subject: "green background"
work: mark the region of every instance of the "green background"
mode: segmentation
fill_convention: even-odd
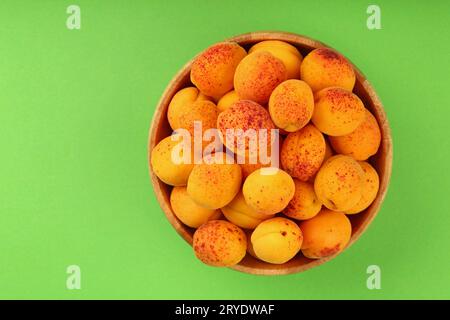
[[[368,30],[366,25],[368,1],[92,1],[3,1],[0,8],[0,298],[258,298],[271,299],[352,298],[450,298],[450,221],[449,124],[449,5],[447,1],[375,1],[381,7],[382,30]],[[155,106],[166,85],[181,66],[208,45],[234,35],[256,30],[282,30],[307,35],[331,45],[349,57],[366,75],[376,89],[386,108],[394,138],[394,164],[390,189],[379,215],[359,241],[335,260],[304,273],[277,277],[259,277],[205,266],[195,259],[190,247],[175,232],[158,206],[149,181],[146,153],[148,131]],[[66,267],[72,264],[80,265],[82,274],[82,290],[66,290]],[[368,290],[366,268],[372,264],[380,265],[382,273],[382,290]],[[81,6],[81,30],[68,30],[66,9],[71,3]]]

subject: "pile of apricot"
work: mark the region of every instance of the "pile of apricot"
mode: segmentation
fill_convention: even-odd
[[[376,119],[353,91],[355,83],[355,72],[350,62],[340,54],[329,48],[319,48],[311,51],[304,57],[296,47],[286,42],[270,40],[256,43],[247,51],[236,43],[226,42],[213,45],[197,56],[192,64],[190,76],[192,84],[176,93],[169,104],[167,115],[173,134],[161,140],[151,152],[151,168],[160,180],[173,187],[170,198],[171,209],[181,222],[194,229],[193,248],[196,256],[204,263],[214,266],[231,266],[239,263],[247,253],[260,260],[275,264],[283,264],[299,254],[311,259],[318,259],[337,254],[347,246],[352,234],[352,228],[348,215],[358,214],[369,207],[378,194],[379,180],[377,172],[369,162],[369,158],[377,153],[381,139],[381,132]],[[194,136],[194,121],[202,122],[202,130],[216,128],[224,136],[228,129],[279,130],[281,134],[279,142],[279,167],[268,173],[262,171],[272,165],[260,163],[238,163],[234,161],[237,156],[249,157],[249,149],[239,148],[236,140],[222,139],[223,150],[206,150],[202,144],[202,162],[178,162],[173,159],[173,152],[179,142],[174,138],[182,128]],[[181,149],[179,154],[196,153],[192,150]],[[218,157],[224,160],[219,163],[212,160]]]

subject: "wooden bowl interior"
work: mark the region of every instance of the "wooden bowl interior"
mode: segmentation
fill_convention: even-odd
[[[383,107],[374,90],[359,69],[354,66],[356,74],[356,83],[353,92],[359,96],[366,106],[374,115],[379,123],[382,135],[381,145],[377,154],[370,158],[370,162],[378,172],[380,179],[380,186],[378,194],[375,200],[364,212],[354,215],[349,215],[352,226],[352,237],[347,248],[359,238],[374,218],[378,211],[386,193],[391,173],[392,155],[392,142],[388,122]],[[149,155],[154,146],[161,140],[171,134],[172,131],[167,120],[167,108],[174,94],[184,87],[191,86],[190,77],[191,59],[179,72],[168,85],[160,100],[155,112],[150,130],[149,143]],[[240,263],[232,268],[236,270],[253,274],[267,275],[286,274],[304,271],[334,258],[336,255],[322,259],[314,260],[305,257],[300,253],[286,264],[276,265],[267,263],[254,258],[248,254]],[[248,50],[252,44],[266,40],[280,40],[288,42],[298,48],[304,57],[312,49],[320,47],[327,47],[325,44],[307,37],[289,33],[279,32],[255,32],[234,37],[227,40],[236,42]],[[159,180],[150,169],[153,188],[161,207],[172,225],[181,236],[191,245],[194,229],[187,227],[177,219],[171,208],[169,199],[172,188]]]

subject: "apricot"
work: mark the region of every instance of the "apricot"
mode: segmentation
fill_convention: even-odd
[[[251,243],[250,237],[248,235],[247,237],[247,253],[251,256],[257,259],[259,259],[254,251],[253,247]],[[251,232],[250,235],[251,237]]]
[[[315,194],[314,187],[311,183],[305,182],[295,179],[294,178],[295,187],[295,191],[294,196],[287,206],[283,211],[284,214],[291,218],[299,220],[306,220],[311,218],[318,214],[321,209],[322,205]]]
[[[301,249],[303,238],[302,231],[296,223],[288,219],[280,217],[276,217],[265,221],[258,225],[251,235],[251,240],[252,248],[256,256],[263,261],[275,264],[281,264],[286,262],[293,258]]]
[[[303,241],[301,249],[304,256],[311,259],[318,259],[330,256],[342,251],[347,245],[351,237],[352,229],[349,219],[342,213],[329,210],[324,208],[313,218],[300,222],[300,228],[303,233]]]
[[[249,175],[244,182],[243,187],[243,194],[247,204],[258,213],[268,215],[272,215],[282,211],[288,204],[294,195],[295,189],[295,185],[293,179],[283,170],[276,168],[269,168],[273,171],[269,173],[262,172],[263,169],[258,169]]]
[[[363,186],[364,172],[360,165],[351,157],[343,155],[337,155],[330,158],[323,164],[316,177],[314,183],[315,192],[320,202],[329,209],[337,211],[345,211],[351,209],[360,201],[363,190]]]
[[[210,220],[214,220],[219,218],[221,214],[220,210],[208,209],[200,206],[191,199],[187,193],[186,187],[182,186],[180,187],[174,187],[171,192],[170,199],[171,206],[174,213],[181,222],[188,226],[193,228],[197,228],[206,222]]]
[[[187,87],[177,92],[173,97],[168,107],[167,115],[169,123],[172,129],[175,130],[179,128],[183,128],[183,124],[180,120],[180,116],[190,111],[190,107],[194,102],[199,101],[210,100],[210,98],[201,93],[197,88],[193,87]]]
[[[251,235],[253,231],[254,230],[248,230],[248,229],[244,231],[246,233],[247,239],[247,253],[251,255],[253,257],[257,259],[258,259],[255,252],[254,251],[251,241]]]
[[[261,168],[270,166],[270,164],[266,165],[264,165],[260,163],[256,163],[252,164],[248,163],[242,163],[244,164],[240,164],[242,172],[242,175],[243,179],[247,178],[251,173]]]
[[[324,138],[321,132],[311,124],[310,124],[298,131],[288,134],[281,147],[280,160],[282,168],[290,175],[302,181],[307,181],[317,173],[323,161],[326,147]]]
[[[340,54],[329,48],[317,48],[309,53],[303,60],[300,70],[301,79],[308,83],[314,92],[333,86],[340,87],[347,90],[352,91],[356,80],[355,74],[352,66],[348,60]]]
[[[265,51],[257,51],[246,56],[238,65],[234,77],[234,88],[240,98],[254,101],[260,104],[265,104],[268,102],[270,95],[276,86],[287,79],[287,72],[283,62],[271,54]]]
[[[270,53],[277,58],[281,60],[286,68],[287,72],[287,79],[300,79],[300,67],[303,57],[296,47],[286,42],[281,41],[277,40],[265,40],[267,41],[262,41],[252,46],[249,51],[249,54],[254,52],[261,51],[265,51]]]
[[[224,215],[229,221],[242,228],[253,229],[259,224],[263,221],[272,217],[267,215],[260,214],[257,212],[246,203],[242,192],[239,192],[232,202],[227,205],[221,209]]]
[[[367,208],[368,208],[370,204],[374,201],[378,192],[379,186],[379,178],[377,172],[369,163],[365,162],[359,162],[360,165],[364,172],[364,175],[362,191],[362,196],[359,202],[355,206],[348,210],[346,210],[346,214],[355,214],[361,212]]]
[[[225,153],[218,152],[213,154],[208,155],[203,158],[203,163],[195,165],[188,179],[187,186],[187,191],[190,197],[199,205],[209,209],[217,209],[223,207],[232,201],[240,189],[241,183],[241,169],[238,164],[233,163],[234,159],[229,159],[229,156]],[[221,159],[218,164],[218,159]]]
[[[219,109],[219,112],[222,112],[226,110],[232,105],[236,102],[240,100],[240,98],[235,91],[236,90],[231,90],[233,91],[230,91],[220,98],[220,99],[217,104],[217,108]]]
[[[203,52],[197,56],[192,64],[190,77],[193,84],[204,94],[218,99],[233,88],[233,79],[236,68],[242,59],[246,56],[246,52],[242,47],[235,43],[229,42],[224,42],[212,46],[208,48]]]
[[[249,100],[240,100],[224,111],[220,113],[217,119],[217,127],[220,131],[224,144],[232,151],[237,154],[248,156],[252,154],[258,153],[258,145],[260,130],[265,129],[267,134],[268,148],[271,144],[271,130],[276,128],[273,123],[267,110],[257,103]],[[250,130],[255,130],[257,137],[254,143],[252,145],[252,139],[246,133],[250,132]],[[235,134],[227,136],[227,130],[230,130],[233,129]],[[251,148],[254,144],[255,148]],[[267,153],[269,156],[270,152]]]
[[[173,130],[176,130],[181,128],[186,129],[194,136],[194,121],[200,121],[203,131],[216,127],[218,112],[216,105],[211,101],[202,99],[198,99],[192,103],[172,103],[169,105],[168,114],[169,122]]]
[[[379,147],[381,142],[381,133],[377,121],[373,115],[366,109],[366,114],[365,118],[359,126],[352,132],[346,135],[335,137],[330,137],[330,141],[333,148],[337,152],[341,154],[349,155],[358,160],[366,160],[371,156],[377,153]]]
[[[246,253],[247,243],[246,234],[237,226],[225,220],[213,220],[205,223],[196,230],[193,236],[193,247],[196,257],[206,264],[212,266],[218,266],[227,267],[235,265],[243,259]]]
[[[292,79],[283,82],[277,86],[270,96],[269,103],[269,112],[274,123],[278,127],[288,132],[294,132],[304,127],[310,120],[313,114],[314,108],[314,97],[311,89],[304,81]]]
[[[324,162],[330,158],[330,157],[334,155],[333,149],[331,147],[329,141],[328,143],[328,139],[325,139],[325,154],[323,162]]]
[[[315,94],[315,103],[312,121],[317,128],[322,132],[330,136],[340,136],[349,134],[355,130],[364,120],[366,116],[364,104],[359,97],[351,92],[341,88],[336,87],[332,87],[321,90]]]
[[[194,166],[193,163],[193,149],[190,145],[189,148],[180,148],[179,153],[175,152],[174,148],[184,143],[181,135],[173,135],[165,138],[158,143],[151,152],[151,166],[155,174],[160,180],[169,185],[176,186],[183,186],[187,184],[188,178]],[[183,150],[192,150],[188,161],[184,161],[184,157],[185,155]],[[177,159],[173,157],[177,155]]]

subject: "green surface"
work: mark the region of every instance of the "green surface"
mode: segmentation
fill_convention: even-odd
[[[450,298],[450,207],[449,202],[450,172],[446,164],[450,156],[449,119],[449,3],[444,1],[377,1],[382,13],[382,30],[367,30],[366,23],[368,1],[80,1],[3,1],[0,6],[0,298],[262,298],[266,299],[357,298]],[[159,208],[149,183],[146,149],[148,131],[154,108],[167,83],[183,64],[208,45],[234,35],[256,30],[282,30],[307,35],[325,42],[347,55],[366,75],[376,89],[386,108],[394,138],[394,166],[389,192],[377,218],[360,240],[335,260],[305,273],[278,277],[259,277],[205,266],[195,259],[190,248],[174,231]],[[80,265],[82,275],[82,290],[66,290],[66,267],[72,264]],[[372,264],[380,265],[382,273],[382,290],[366,289],[366,267]],[[66,7],[74,3],[81,7],[81,30],[67,30],[66,25]]]

